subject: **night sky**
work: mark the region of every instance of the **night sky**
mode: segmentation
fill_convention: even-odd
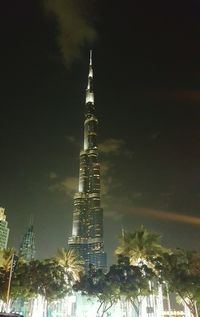
[[[199,239],[200,217],[200,32],[200,7],[199,0],[138,1],[88,0],[48,0],[44,3],[34,0],[11,1],[1,2],[0,35],[0,87],[1,123],[0,146],[0,205],[5,207],[10,230],[9,245],[17,248],[29,223],[30,216],[34,215],[34,225],[36,236],[37,257],[42,258],[53,255],[58,247],[65,247],[72,227],[73,195],[77,188],[77,182],[79,163],[79,153],[83,140],[83,122],[84,102],[88,71],[89,49],[94,51],[95,101],[99,123],[99,147],[101,152],[102,178],[102,205],[104,209],[105,247],[110,259],[117,244],[122,227],[132,231],[142,223],[149,229],[159,232],[163,235],[163,242],[166,246],[200,250]]]

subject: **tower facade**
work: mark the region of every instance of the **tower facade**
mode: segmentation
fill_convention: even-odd
[[[7,247],[7,246],[9,234],[8,222],[6,221],[5,208],[0,207],[0,249],[8,248]]]
[[[28,262],[34,259],[35,253],[35,235],[34,231],[33,226],[31,223],[23,237],[20,247],[19,252],[19,256],[22,257]]]
[[[100,185],[100,172],[99,155],[97,143],[97,138],[98,120],[95,114],[94,96],[93,87],[93,76],[92,55],[92,51],[90,51],[90,58],[88,79],[88,83],[86,91],[85,109],[84,118],[84,137],[83,148],[80,152],[79,182],[78,191],[74,196],[73,224],[72,225],[72,235],[68,240],[69,247],[79,252],[85,261],[86,267],[91,263],[97,268],[106,269],[106,253],[104,252],[103,233],[103,209],[101,208]]]

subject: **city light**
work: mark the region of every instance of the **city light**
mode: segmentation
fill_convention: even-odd
[[[76,293],[69,295],[64,298],[60,300],[54,301],[48,304],[44,297],[38,295],[35,299],[31,301],[32,309],[31,317],[42,317],[47,316],[47,309],[48,311],[48,316],[51,317],[97,317],[101,316],[108,317],[194,317],[191,313],[186,305],[183,305],[183,310],[177,310],[173,309],[169,310],[164,310],[163,305],[164,298],[162,290],[160,286],[156,295],[152,295],[141,298],[141,302],[138,306],[138,313],[134,308],[130,301],[123,299],[115,304],[103,314],[103,310],[101,309],[99,310],[100,304],[97,298],[85,296],[80,293]],[[99,315],[97,312],[99,311]]]

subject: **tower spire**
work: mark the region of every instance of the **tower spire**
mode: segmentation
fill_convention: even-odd
[[[90,50],[90,64],[92,67],[92,50]]]
[[[92,103],[90,104],[94,105],[94,101],[93,84],[93,73],[92,56],[92,50],[90,50],[90,55],[89,68],[88,79],[88,83],[86,91],[86,106],[88,103]]]
[[[30,216],[29,223],[30,228],[32,226],[33,226],[34,221],[34,217],[32,213]]]

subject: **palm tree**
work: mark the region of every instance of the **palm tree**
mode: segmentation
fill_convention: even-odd
[[[72,280],[72,282],[79,281],[80,277],[80,274],[84,272],[84,262],[77,253],[73,250],[67,250],[63,248],[59,249],[58,249],[56,257],[56,259],[59,265],[63,267],[67,275],[68,280]]]
[[[13,248],[6,248],[4,249],[0,249],[0,268],[1,268],[6,272],[10,271],[12,259],[12,257],[14,253],[15,252]]]
[[[14,249],[10,248],[3,248],[5,249],[0,249],[0,292],[1,306],[0,310],[5,309],[7,308],[10,288],[10,278],[9,280],[11,270],[12,262],[12,258],[14,253]],[[6,303],[7,300],[7,305]]]
[[[154,259],[165,252],[168,252],[168,250],[161,246],[160,242],[161,236],[160,234],[148,230],[142,225],[140,228],[133,232],[126,232],[125,230],[120,238],[120,242],[115,252],[117,256],[118,255],[128,256],[130,260],[130,264],[133,265],[146,266],[153,270],[154,273],[157,273],[155,269]],[[147,296],[146,301],[148,302],[148,306],[154,307],[154,300],[149,296]],[[157,288],[156,284],[149,280],[149,285],[150,289]]]
[[[159,233],[156,233],[148,230],[142,225],[140,228],[133,232],[123,231],[122,235],[120,238],[119,245],[115,251],[115,254],[119,256],[119,255],[128,256],[130,259],[130,264],[135,265],[140,264],[138,263],[149,265],[151,266],[150,261],[151,263],[151,258],[163,253],[163,252],[167,250],[160,245],[160,241],[161,237]]]

